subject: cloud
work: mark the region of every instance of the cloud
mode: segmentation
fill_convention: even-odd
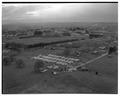
[[[12,21],[31,22],[40,22],[38,21],[45,22],[79,22],[117,22],[118,14],[118,7],[117,3],[78,3],[72,4],[68,3],[70,4],[7,4],[2,6],[2,18],[3,22],[6,21],[10,22]]]
[[[14,5],[4,6],[3,5],[2,12],[2,16],[4,20],[4,18],[9,19],[15,19],[25,17],[23,18],[28,18],[28,14],[25,13],[35,12],[33,11],[43,10],[50,7],[49,5],[43,6],[45,5],[16,5],[12,4]]]

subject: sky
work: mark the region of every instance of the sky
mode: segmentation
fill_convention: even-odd
[[[53,3],[55,4],[49,3],[50,4],[44,3],[40,4],[40,3],[38,4],[3,4],[2,7],[2,20],[3,24],[6,23],[14,23],[18,22],[25,23],[32,23],[49,22],[117,22],[118,20],[118,4],[116,3]]]

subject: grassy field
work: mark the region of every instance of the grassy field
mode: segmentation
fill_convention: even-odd
[[[34,73],[33,70],[34,60],[31,58],[40,54],[44,54],[45,55],[50,53],[51,54],[61,54],[62,52],[63,51],[58,48],[57,48],[54,50],[53,50],[46,48],[43,49],[37,48],[34,49],[26,50],[20,53],[15,57],[17,58],[21,58],[25,63],[25,68],[21,69],[16,68],[16,64],[14,63],[8,66],[3,66],[3,93],[7,94],[9,93],[14,94],[21,93],[19,94],[28,93],[102,93],[108,93],[110,94],[117,93],[117,69],[118,68],[117,55],[113,55],[111,58],[107,56],[90,64],[86,66],[90,71],[84,71],[86,72],[81,71],[71,72],[61,72],[60,74],[54,75],[51,74],[51,70],[48,71],[44,73]],[[86,52],[79,57],[76,58],[82,59],[84,62],[94,58],[97,57]],[[88,42],[87,41],[85,42],[81,41],[84,43],[77,43],[83,46],[80,44],[84,44]],[[98,71],[98,75],[94,74]]]

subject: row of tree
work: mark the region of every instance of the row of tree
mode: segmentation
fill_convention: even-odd
[[[10,57],[6,56],[2,58],[2,65],[4,66],[8,66],[14,64],[16,65],[16,68],[25,68],[25,62],[21,59],[17,59],[14,57]],[[44,64],[42,61],[38,60],[34,63],[34,69],[33,67],[34,71],[35,72],[37,73],[42,71],[43,70]]]
[[[23,60],[21,59],[15,59],[17,58],[10,56],[12,57],[8,56],[3,56],[2,61],[2,65],[4,66],[13,65],[11,64],[16,64],[16,68],[24,68],[25,66],[25,64]]]

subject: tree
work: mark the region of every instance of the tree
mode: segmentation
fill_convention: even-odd
[[[9,43],[6,43],[5,46],[6,49],[10,49],[15,51],[20,52],[20,48],[24,47],[23,46],[22,44],[18,44],[13,42]]]
[[[42,31],[37,29],[36,31],[35,29],[34,36],[42,36],[43,34],[43,32]]]
[[[2,58],[2,64],[6,66],[6,65],[10,65],[14,60],[14,58],[13,57],[5,56]]]
[[[65,32],[61,34],[64,36],[70,36],[72,35],[68,32]]]
[[[23,60],[21,59],[20,59],[16,60],[16,62],[17,66],[15,67],[20,68],[24,68],[25,66],[25,64]]]
[[[10,64],[9,59],[10,58],[3,57],[2,60],[2,64],[5,65],[5,66]]]
[[[41,60],[37,60],[34,65],[34,72],[41,72],[44,66],[44,64]]]
[[[53,37],[60,37],[60,34],[58,33],[54,33]]]

